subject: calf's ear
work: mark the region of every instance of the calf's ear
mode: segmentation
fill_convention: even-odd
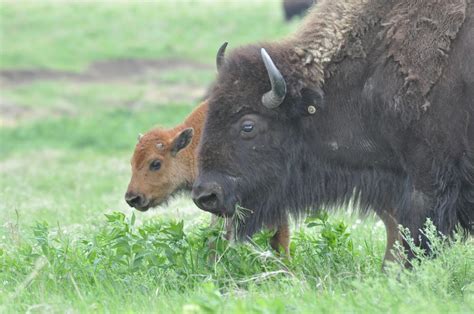
[[[180,132],[175,138],[172,143],[171,148],[171,155],[174,156],[181,150],[188,146],[191,142],[194,132],[193,128],[188,128]]]

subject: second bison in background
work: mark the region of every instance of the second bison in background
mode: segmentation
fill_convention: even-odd
[[[284,0],[283,3],[283,7],[285,15],[285,19],[288,21],[292,19],[293,17],[298,16],[300,17],[305,15],[310,7],[317,1],[315,0]]]
[[[409,254],[413,253],[398,231],[399,224],[410,230],[416,244],[429,251],[429,244],[421,229],[429,218],[444,235],[452,234],[457,225],[472,233],[474,227],[474,62],[474,5],[464,0],[437,1],[425,0],[382,1],[378,0],[325,0],[317,3],[295,35],[281,41],[247,46],[234,50],[227,58],[220,52],[217,82],[209,96],[209,110],[201,141],[199,156],[199,175],[193,187],[193,199],[201,209],[232,218],[242,208],[247,208],[250,213],[237,231],[241,238],[247,238],[266,224],[276,224],[290,214],[298,217],[313,209],[341,207],[353,203],[363,211],[373,209],[385,223],[387,234],[386,259],[393,259],[391,249],[397,240],[401,241]]]

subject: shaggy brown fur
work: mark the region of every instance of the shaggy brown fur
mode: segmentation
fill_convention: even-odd
[[[189,115],[183,123],[171,129],[156,128],[151,130],[140,137],[131,160],[132,175],[125,198],[129,204],[139,210],[144,211],[164,203],[174,194],[181,190],[190,190],[197,175],[196,158],[198,144],[208,108],[207,102],[203,102]],[[290,233],[288,223],[285,222],[275,228],[276,232],[270,243],[273,249],[279,252],[281,247],[289,257],[289,249]],[[194,129],[194,134],[187,144],[177,152],[172,153],[176,143],[185,130],[190,128]],[[225,226],[227,234],[226,239],[233,239],[232,223],[229,219]],[[161,167],[155,171],[149,169],[150,163],[155,160],[161,161]],[[211,224],[217,223],[217,216],[213,216]]]
[[[404,85],[400,87],[398,98],[404,97],[408,94],[417,94],[419,98],[426,96],[432,86],[438,79],[446,62],[451,43],[465,19],[466,0],[419,0],[385,1],[361,0],[338,1],[322,0],[312,11],[299,32],[283,41],[282,46],[293,46],[294,51],[288,54],[292,57],[294,66],[302,73],[305,80],[313,81],[314,85],[321,87],[326,77],[331,75],[327,65],[344,57],[359,58],[366,58],[361,38],[369,28],[378,23],[384,26],[377,35],[384,37],[387,44],[387,51],[386,58],[392,58],[400,64],[400,70],[405,78]],[[424,98],[422,104],[426,110],[428,104]]]
[[[313,8],[306,19],[299,32],[290,37],[282,42],[279,46],[294,47],[287,53],[295,67],[295,71],[300,71],[305,80],[309,80],[316,86],[321,87],[324,82],[326,65],[333,59],[344,46],[348,40],[350,34],[354,32],[354,25],[358,23],[364,23],[365,21],[359,18],[363,12],[370,11],[367,6],[370,0],[328,1],[323,0],[318,2]]]
[[[399,69],[404,78],[404,84],[400,87],[391,104],[394,110],[402,110],[401,106],[407,106],[416,105],[411,109],[412,115],[404,118],[409,119],[418,118],[421,112],[427,110],[430,104],[426,96],[440,77],[447,61],[452,40],[454,39],[465,19],[466,5],[466,0],[444,0],[440,1],[426,0],[406,1],[395,6],[384,22],[385,28],[385,35],[388,45],[387,58],[392,58],[400,65]]]

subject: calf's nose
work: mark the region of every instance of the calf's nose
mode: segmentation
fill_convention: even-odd
[[[196,182],[193,187],[192,194],[192,198],[195,204],[200,208],[206,211],[210,212],[214,214],[222,214],[223,204],[223,194],[222,187],[215,182]]]
[[[144,197],[140,195],[135,193],[129,192],[128,191],[125,195],[125,199],[129,206],[134,207],[140,207],[143,202]]]

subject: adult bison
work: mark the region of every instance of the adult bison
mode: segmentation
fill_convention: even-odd
[[[472,233],[474,220],[474,61],[474,8],[470,1],[460,0],[434,1],[331,0],[319,2],[309,14],[302,26],[294,35],[281,41],[241,47],[225,57],[222,48],[218,54],[218,78],[209,98],[209,110],[199,151],[199,175],[193,187],[193,199],[201,209],[225,216],[232,216],[247,208],[238,232],[241,238],[246,238],[266,224],[274,225],[286,218],[288,212],[297,217],[305,214],[312,208],[345,206],[353,201],[363,211],[373,209],[385,223],[388,241],[385,259],[392,259],[391,248],[399,237],[398,224],[409,229],[417,244],[426,249],[430,246],[419,230],[429,217],[441,233],[451,234],[458,224]]]

